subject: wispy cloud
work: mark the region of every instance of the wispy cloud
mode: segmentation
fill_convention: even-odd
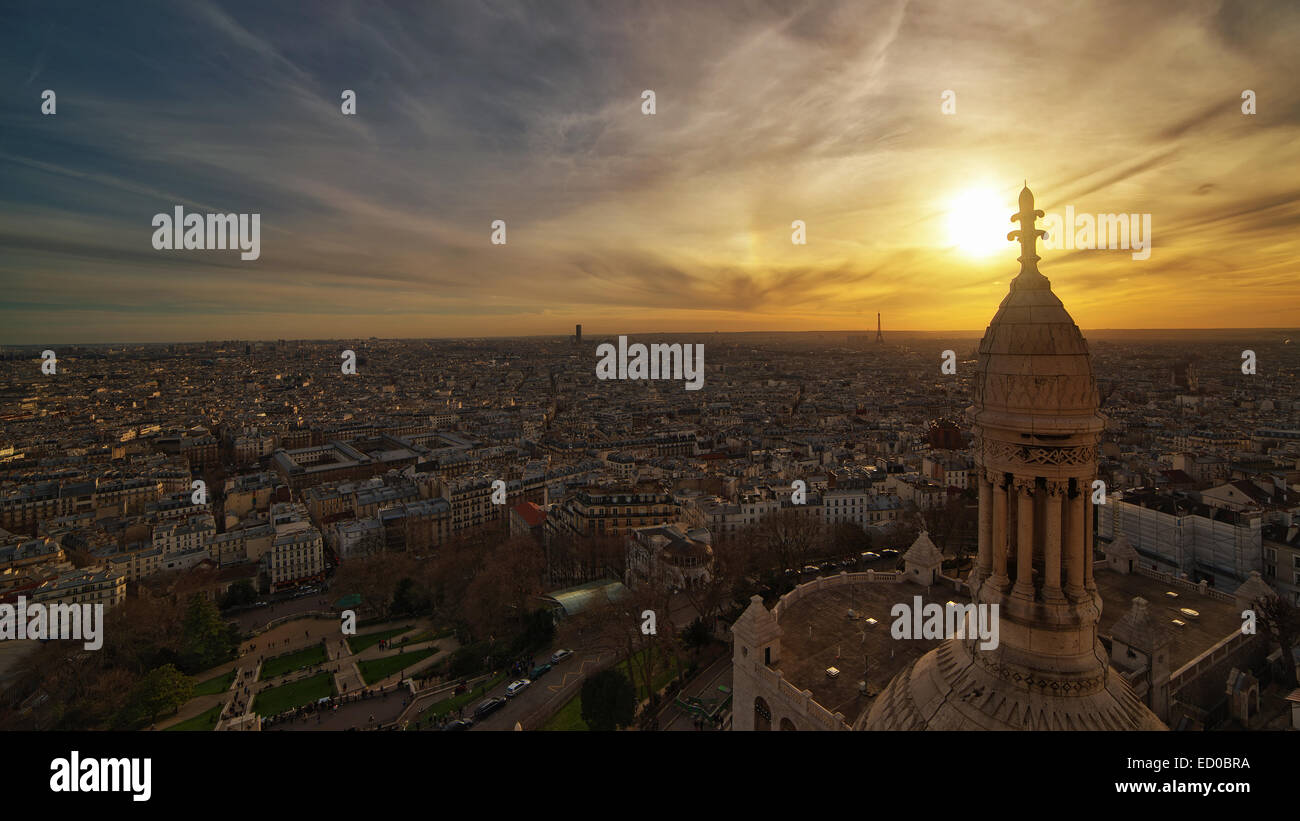
[[[580,3],[314,4],[310,16],[273,5],[201,1],[119,9],[30,6],[0,33],[0,341],[288,336],[561,333],[577,320],[593,331],[866,327],[884,309],[896,328],[980,328],[988,320],[1015,270],[1016,247],[990,258],[966,257],[945,231],[952,199],[971,187],[995,190],[1009,216],[1024,177],[1047,209],[1153,214],[1153,258],[1135,262],[1126,252],[1044,252],[1044,268],[1080,325],[1112,327],[1285,324],[1283,305],[1300,303],[1300,288],[1284,275],[1296,249],[1300,204],[1289,170],[1300,166],[1299,15],[1292,4],[1075,2],[883,3]],[[263,257],[152,250],[150,216],[178,205],[204,212],[262,213]],[[58,91],[58,115],[41,116],[39,90]],[[508,245],[488,243],[493,219],[508,221]],[[358,92],[358,116],[339,112],[342,89]],[[1242,89],[1258,93],[1258,114],[1240,113]],[[806,221],[808,245],[790,244],[792,220]],[[957,92],[957,115],[940,114],[940,93]],[[641,115],[641,91],[657,92],[657,114]]]

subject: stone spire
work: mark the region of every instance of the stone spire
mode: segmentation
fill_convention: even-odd
[[[1012,283],[1012,290],[1021,287],[1030,287],[1041,288],[1048,287],[1046,278],[1037,271],[1037,262],[1041,259],[1036,252],[1036,245],[1038,238],[1047,236],[1047,232],[1036,227],[1036,219],[1044,217],[1044,211],[1034,208],[1034,197],[1026,185],[1019,194],[1019,212],[1011,216],[1011,221],[1020,223],[1020,228],[1007,234],[1007,240],[1019,240],[1021,245],[1021,256],[1017,259],[1021,264],[1020,273]]]

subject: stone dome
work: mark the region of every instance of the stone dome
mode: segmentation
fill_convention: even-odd
[[[1022,272],[1013,282],[980,343],[974,386],[973,422],[983,427],[1023,430],[1050,435],[1100,431],[1104,425],[1097,412],[1099,397],[1087,344],[1080,330],[1051,289],[1049,280],[1036,270]]]
[[[1019,212],[1010,218],[1022,226],[1006,236],[1021,241],[1021,269],[980,342],[974,388],[974,406],[968,411],[972,424],[990,430],[1010,430],[1049,437],[1099,433],[1105,426],[1098,412],[1099,396],[1086,340],[1051,288],[1050,281],[1037,270],[1036,240],[1047,235],[1034,224],[1043,211],[1035,209],[1033,195],[1026,186],[1019,194]]]

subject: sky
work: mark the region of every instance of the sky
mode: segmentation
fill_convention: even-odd
[[[886,330],[971,330],[986,326],[1018,268],[1010,218],[1025,180],[1047,213],[1150,215],[1152,252],[1040,248],[1040,268],[1081,328],[1296,327],[1300,238],[1300,5],[1293,2],[905,2],[669,2],[227,3],[182,0],[124,5],[13,1],[0,8],[0,344],[301,338],[502,336],[583,333],[871,330],[880,311]],[[261,214],[260,258],[244,262],[237,251],[154,250],[152,217],[180,206],[188,212]],[[342,90],[356,91],[356,115],[341,112]],[[492,221],[505,220],[506,244],[492,244]],[[41,114],[44,90],[55,91],[56,113]],[[805,223],[806,244],[792,243],[793,221]],[[644,90],[655,92],[655,114],[643,114]],[[1246,89],[1255,92],[1255,114],[1242,113]]]

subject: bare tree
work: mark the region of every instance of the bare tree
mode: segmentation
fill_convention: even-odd
[[[1293,605],[1282,596],[1272,595],[1256,601],[1255,606],[1259,623],[1269,635],[1281,648],[1284,673],[1288,686],[1292,688],[1297,687],[1297,680],[1294,650],[1300,640],[1300,609]]]
[[[649,708],[653,708],[657,703],[655,683],[658,673],[668,668],[670,662],[680,671],[680,645],[677,625],[673,622],[671,607],[671,590],[667,585],[648,579],[617,605],[622,617],[618,622],[630,676],[638,688],[638,694],[649,700]],[[648,708],[643,718],[651,715]]]
[[[787,506],[762,518],[757,527],[758,542],[771,559],[782,568],[797,568],[812,557],[825,544],[824,528],[813,512]]]
[[[732,540],[721,540],[711,546],[712,560],[708,576],[696,584],[686,586],[684,593],[697,615],[703,620],[710,631],[714,628],[719,609],[728,602],[734,589],[749,571],[750,554],[743,550],[740,543]]]

